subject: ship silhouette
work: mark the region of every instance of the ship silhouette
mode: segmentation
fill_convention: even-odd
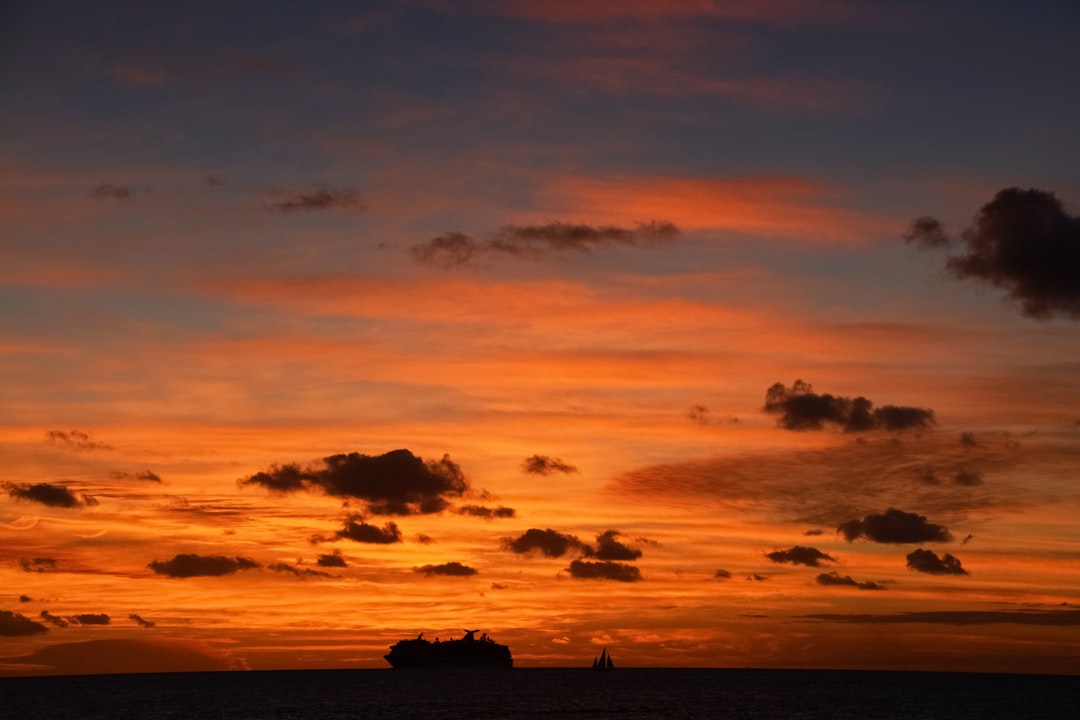
[[[417,638],[402,640],[390,647],[390,652],[383,657],[395,669],[461,668],[468,669],[509,669],[513,667],[512,655],[508,646],[497,643],[485,634],[478,639],[474,635],[479,630],[465,630],[465,637],[444,641],[436,640],[432,642],[423,638],[423,632]]]
[[[610,655],[607,652],[605,647],[600,656],[595,658],[592,664],[592,670],[597,671],[610,671],[614,669],[614,665]]]

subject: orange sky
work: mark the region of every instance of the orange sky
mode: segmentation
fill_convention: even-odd
[[[180,24],[166,9],[89,16],[75,5],[57,22],[27,3],[14,10],[6,80],[0,216],[0,675],[160,670],[384,667],[386,647],[405,636],[452,637],[474,627],[511,646],[517,666],[584,666],[605,646],[622,666],[869,668],[1080,674],[1080,373],[1080,274],[1075,255],[1079,179],[1067,148],[1080,108],[1041,81],[1002,81],[998,60],[963,55],[1006,26],[1053,33],[1068,25],[1003,7],[983,23],[962,12],[888,7],[888,24],[840,1],[819,14],[792,0],[723,7],[701,3],[480,3],[456,12],[437,2],[396,3],[350,14],[277,5],[252,25],[253,7],[202,9]],[[976,249],[998,190],[1033,186],[1065,244],[1037,245],[1030,218],[993,237],[1040,259],[1031,273],[995,256],[996,281],[948,270],[945,262]],[[904,235],[922,215],[940,217],[952,243],[933,248],[929,232]],[[903,71],[891,60],[912,31],[928,45]],[[943,66],[941,33],[965,60]],[[1055,52],[1043,41],[1028,47],[1037,63]],[[335,472],[327,459],[352,453],[354,465]],[[968,87],[967,107],[954,106],[956,82]],[[1042,107],[1037,123],[1015,107]]]

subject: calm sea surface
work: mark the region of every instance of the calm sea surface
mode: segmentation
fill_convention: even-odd
[[[1080,677],[878,672],[662,669],[621,669],[611,673],[594,673],[586,669],[517,669],[510,671],[399,671],[389,670],[202,673],[0,679],[0,710],[2,717],[22,720],[82,718],[157,720],[168,718],[244,719],[249,720],[423,718],[455,720],[489,718],[695,718],[766,719],[905,719],[940,718],[944,720],[1035,718],[1080,719]]]

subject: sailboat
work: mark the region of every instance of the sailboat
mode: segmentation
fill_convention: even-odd
[[[600,656],[594,659],[592,666],[592,670],[597,671],[610,671],[614,669],[614,664],[605,647]]]

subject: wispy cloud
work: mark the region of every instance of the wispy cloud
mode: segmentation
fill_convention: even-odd
[[[505,226],[488,237],[480,240],[458,232],[446,233],[410,248],[414,259],[420,263],[446,267],[465,265],[482,256],[495,255],[537,259],[551,253],[566,252],[589,252],[595,249],[617,245],[635,247],[652,245],[672,240],[680,235],[679,229],[671,222],[654,220],[629,228],[610,225],[597,226],[558,222],[543,225]]]
[[[359,193],[355,188],[336,188],[325,184],[310,190],[294,191],[286,194],[280,199],[268,202],[264,206],[268,211],[283,214],[292,214],[302,212],[320,211],[337,208],[350,208],[363,209],[364,205],[360,198]]]

